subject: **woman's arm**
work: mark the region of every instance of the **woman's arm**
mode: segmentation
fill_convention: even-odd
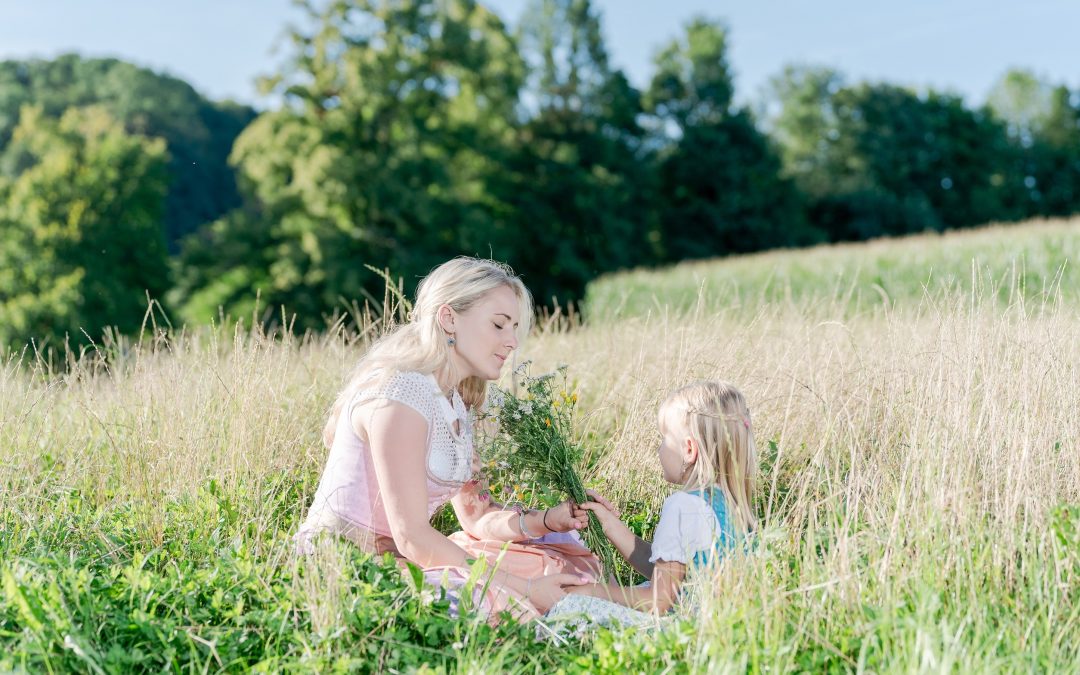
[[[517,541],[528,538],[520,532],[517,512],[503,509],[500,505],[492,502],[483,483],[476,481],[472,481],[453,497],[451,502],[462,529],[478,539],[491,539],[501,541]],[[538,514],[530,513],[525,515],[526,525],[529,533],[538,536],[550,532],[535,522]]]
[[[399,552],[406,558],[424,567],[447,565],[467,566],[467,555],[464,551],[431,526],[427,514],[426,460],[428,435],[426,418],[417,411],[402,403],[377,400],[354,408],[352,423],[361,437],[366,436],[372,455],[377,481],[393,538]]]
[[[673,607],[677,599],[679,590],[686,574],[686,565],[676,562],[658,561],[653,566],[653,572],[650,587],[627,587],[610,584],[588,584],[568,589],[568,592],[588,595],[609,600],[640,611],[654,611],[661,614],[665,613]]]
[[[566,532],[580,530],[588,525],[588,514],[568,500],[548,509],[527,511],[524,516],[526,532],[522,533],[519,516],[516,510],[508,510],[502,505],[491,500],[482,481],[473,481],[468,484],[451,500],[462,529],[478,539],[492,539],[500,541],[518,541],[533,537],[538,537],[554,532]],[[613,510],[613,505],[593,490],[586,490],[589,496],[607,508]]]
[[[492,501],[482,482],[474,481],[467,484],[451,501],[459,521],[464,531],[479,539],[490,539],[500,541],[519,541],[533,537],[539,537],[554,531],[565,531],[566,517],[559,516],[553,511],[547,515],[547,526],[544,522],[545,511],[527,511],[524,516],[526,532],[522,532],[518,513]]]
[[[378,484],[395,544],[403,556],[423,567],[444,566],[468,567],[469,561],[465,552],[431,526],[427,514],[426,454],[427,450],[427,422],[421,414],[404,404],[392,402],[374,402],[364,406],[356,406],[352,423],[359,436],[366,437],[371,449]],[[529,599],[542,613],[566,594],[565,588],[585,583],[579,576],[565,574],[549,575],[531,580],[497,570],[492,573],[491,582],[498,586],[504,586]]]

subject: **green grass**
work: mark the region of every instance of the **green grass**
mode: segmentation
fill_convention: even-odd
[[[659,313],[684,313],[694,310],[751,316],[764,306],[783,306],[838,317],[848,317],[892,307],[918,304],[922,299],[955,293],[995,296],[1004,304],[1020,299],[1030,303],[1057,296],[1069,303],[1080,299],[1080,219],[987,227],[981,229],[795,250],[784,250],[724,259],[690,262],[656,270],[637,270],[604,276],[588,285],[585,302],[586,314],[590,320],[608,320]]]
[[[363,555],[348,543],[323,540],[312,557],[296,557],[290,540],[312,497],[326,455],[319,438],[328,406],[368,339],[337,332],[316,338],[219,328],[110,344],[55,373],[28,361],[0,366],[0,671],[53,672],[784,672],[1080,672],[1080,348],[1076,277],[1057,268],[1076,251],[1076,224],[1040,225],[737,259],[602,280],[594,289],[609,288],[619,278],[663,294],[657,312],[639,291],[618,310],[572,327],[550,323],[525,346],[539,373],[565,362],[581,396],[577,425],[588,452],[587,481],[617,503],[634,529],[648,535],[669,487],[661,481],[655,456],[657,403],[673,388],[696,377],[723,377],[740,385],[749,400],[763,463],[756,503],[764,527],[754,552],[728,561],[699,587],[701,605],[681,609],[670,626],[650,635],[601,631],[560,646],[534,640],[531,627],[448,616],[445,603],[420,596],[395,565]],[[737,304],[698,290],[688,270],[740,285]],[[934,259],[935,274],[957,281],[924,294],[913,264],[920,249]],[[998,250],[983,282],[965,287],[966,252]],[[888,293],[831,281],[837,268],[881,278]],[[797,262],[803,276],[789,296],[770,280],[792,277]],[[1023,278],[1007,264],[1009,251],[1027,261]],[[436,523],[445,532],[457,525],[445,512]]]

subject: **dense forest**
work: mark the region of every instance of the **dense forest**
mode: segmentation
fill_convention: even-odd
[[[308,4],[283,65],[260,82],[276,106],[263,110],[208,100],[184,81],[117,60],[65,55],[55,60],[0,61],[0,346],[84,344],[110,326],[126,334],[139,329],[151,297],[175,325],[252,314],[258,302],[269,321],[290,315],[300,329],[317,329],[365,294],[382,296],[384,268],[411,286],[434,265],[455,254],[490,256],[511,263],[542,303],[578,301],[587,282],[606,271],[775,248],[954,228],[1080,211],[1080,93],[1018,69],[1005,72],[986,101],[974,104],[952,94],[875,82],[850,82],[838,71],[809,65],[789,65],[752,104],[737,104],[727,52],[730,31],[720,19],[696,18],[673,40],[657,47],[650,82],[639,90],[610,62],[597,12],[588,0],[534,0],[514,27],[474,0],[390,2],[345,0]]]

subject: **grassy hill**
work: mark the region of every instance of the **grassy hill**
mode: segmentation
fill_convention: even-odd
[[[851,316],[959,292],[994,296],[1005,303],[1020,299],[1038,303],[1052,295],[1073,303],[1080,299],[1080,218],[992,226],[973,230],[792,250],[784,250],[724,259],[689,262],[658,270],[637,270],[604,276],[588,286],[585,304],[588,318],[602,320],[659,312],[684,312],[694,309],[752,315],[765,305],[779,305],[831,316]]]

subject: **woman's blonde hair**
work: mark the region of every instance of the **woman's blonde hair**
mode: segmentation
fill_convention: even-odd
[[[332,444],[339,415],[345,404],[352,400],[362,387],[375,387],[395,373],[410,371],[432,374],[446,370],[452,382],[458,380],[450,358],[451,348],[437,318],[438,309],[445,304],[457,312],[465,312],[490,292],[500,287],[509,287],[518,299],[520,316],[518,330],[519,345],[530,330],[533,314],[532,295],[508,265],[494,261],[462,256],[450,260],[436,267],[419,283],[408,323],[399,326],[379,339],[360,360],[335,402],[323,434],[324,441],[328,447]],[[471,376],[461,382],[459,390],[465,405],[475,409],[484,405],[487,388],[486,382],[479,377]]]
[[[752,499],[758,467],[749,409],[742,393],[729,382],[711,380],[691,383],[671,393],[661,406],[668,419],[681,424],[686,434],[696,442],[698,449],[698,458],[691,467],[685,486],[695,490],[717,485],[723,493],[737,530],[746,533],[756,528],[756,519],[753,512]]]

